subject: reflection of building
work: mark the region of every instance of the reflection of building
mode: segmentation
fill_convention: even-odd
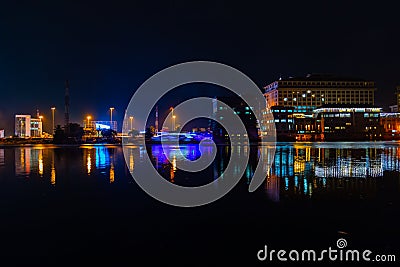
[[[43,132],[42,129],[43,125],[41,119],[39,118],[31,118],[31,115],[16,115],[15,118],[15,135],[21,138],[34,137],[42,137]]]
[[[0,166],[6,165],[5,164],[5,153],[4,149],[0,149]]]
[[[288,197],[316,197],[324,195],[328,193],[332,196],[336,196],[342,199],[346,193],[348,197],[357,197],[361,195],[364,197],[373,197],[376,193],[378,186],[377,182],[382,182],[378,178],[382,178],[385,171],[400,171],[400,148],[396,146],[380,148],[380,146],[369,148],[365,148],[362,144],[354,143],[345,148],[333,143],[324,143],[313,145],[285,145],[277,146],[275,156],[271,170],[267,177],[266,184],[266,192],[271,199],[276,199],[276,194],[275,187],[280,183],[281,198]],[[280,182],[273,181],[274,176],[280,180]]]
[[[322,75],[310,74],[305,77],[300,77],[284,79],[280,79],[264,87],[266,99],[270,107],[275,106],[285,106],[294,107],[295,112],[309,112],[313,110],[317,107],[326,104],[374,104],[374,99],[375,83],[371,81],[367,81],[359,79],[338,77],[331,75]]]
[[[15,174],[18,175],[26,175],[30,174],[31,170],[31,164],[32,166],[31,159],[31,148],[23,148],[19,149],[15,149]]]
[[[44,160],[43,149],[25,148],[15,149],[15,174],[18,175],[28,175],[33,171],[37,171],[37,172],[41,177],[44,173]]]

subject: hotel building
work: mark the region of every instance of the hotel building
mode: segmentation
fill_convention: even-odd
[[[302,113],[311,112],[316,108],[325,104],[361,104],[374,105],[375,82],[359,79],[340,77],[329,75],[310,74],[305,77],[292,77],[275,81],[264,87],[266,100],[270,107],[274,106],[293,107],[295,112]]]

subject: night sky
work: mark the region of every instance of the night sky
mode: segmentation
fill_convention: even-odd
[[[6,129],[6,134],[11,135],[13,131],[13,116],[17,113],[35,114],[37,108],[45,115],[47,131],[51,120],[51,106],[57,106],[56,123],[62,123],[63,113],[64,81],[69,78],[71,87],[71,120],[81,123],[88,113],[98,120],[107,120],[109,116],[108,107],[115,107],[115,118],[121,121],[125,109],[136,88],[149,77],[164,68],[187,61],[198,60],[210,60],[227,64],[244,72],[261,87],[279,78],[314,73],[331,73],[374,80],[377,84],[376,104],[384,106],[394,103],[394,89],[400,82],[398,65],[400,61],[400,22],[396,6],[377,1],[371,3],[348,1],[281,1],[260,5],[245,1],[208,2],[181,3],[172,1],[137,3],[133,1],[129,4],[117,1],[99,2],[77,1],[73,4],[68,1],[3,1],[0,7],[0,127]],[[191,90],[188,95],[196,93]]]

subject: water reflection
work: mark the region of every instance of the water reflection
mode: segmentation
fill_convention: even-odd
[[[277,145],[274,163],[267,178],[266,191],[270,198],[276,201],[279,200],[277,196],[284,196],[288,197],[301,196],[313,197],[316,193],[319,196],[327,194],[340,192],[341,197],[352,195],[359,198],[372,197],[377,194],[377,187],[386,171],[400,172],[400,149],[399,144],[395,143],[391,144],[382,144],[379,146],[368,147],[364,144],[353,144],[349,147],[344,147],[340,142],[334,145],[330,144],[310,144]],[[275,186],[274,179],[280,179],[282,186]],[[397,184],[393,185],[399,188],[399,179],[397,179]]]
[[[244,171],[244,177],[243,181],[249,184],[255,172],[261,154],[266,155],[266,161],[261,163],[264,170],[268,173],[265,182],[265,191],[270,200],[277,201],[288,198],[297,198],[344,197],[352,196],[362,198],[370,198],[382,193],[382,187],[390,187],[399,192],[400,184],[398,177],[387,182],[382,178],[387,177],[389,171],[398,174],[400,170],[400,143],[281,143],[277,145],[275,154],[269,152],[267,147],[234,147],[232,151],[235,155],[249,156],[249,163]],[[119,177],[128,175],[125,161],[123,157],[121,147],[99,146],[86,146],[78,148],[66,148],[34,146],[4,149],[0,149],[0,166],[5,166],[0,169],[0,177],[8,167],[7,162],[13,163],[11,171],[18,177],[41,177],[50,184],[58,186],[71,176],[72,169],[76,175],[75,179],[83,179],[88,176],[114,184]],[[128,150],[126,155],[129,169],[133,170],[136,160],[141,160],[147,153],[160,174],[172,183],[188,186],[196,186],[211,182],[223,174],[229,162],[231,150],[230,146],[218,146],[215,160],[210,166],[200,173],[190,173],[184,172],[177,167],[184,157],[193,161],[200,157],[199,145],[185,145],[178,147],[167,147],[165,152],[161,145],[155,145],[147,148],[137,147]],[[239,166],[235,166],[234,173],[241,172]],[[118,173],[118,166],[125,171],[122,175]],[[269,169],[268,161],[273,162],[273,166]],[[205,149],[202,153],[213,153]],[[166,156],[170,157],[171,163]]]
[[[0,149],[0,166],[4,166],[5,164],[5,151],[4,149]]]
[[[117,150],[113,147],[100,146],[76,148],[63,148],[39,146],[31,146],[33,147],[12,148],[14,156],[14,164],[15,176],[28,178],[36,176],[49,179],[50,185],[56,185],[57,170],[62,169],[63,171],[76,168],[76,163],[79,162],[85,167],[79,171],[82,171],[88,176],[96,174],[106,175],[110,183],[114,182],[116,178],[115,169],[116,162],[115,155]],[[0,150],[0,163],[5,162],[4,149]],[[130,165],[134,166],[133,154],[130,160]],[[75,162],[70,165],[69,161]]]

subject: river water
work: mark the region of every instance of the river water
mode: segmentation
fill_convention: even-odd
[[[345,237],[351,246],[393,252],[399,248],[400,232],[400,142],[326,142],[322,143],[278,143],[272,165],[263,185],[253,193],[248,193],[247,188],[256,167],[259,147],[255,146],[240,153],[249,153],[250,159],[243,178],[235,188],[223,198],[211,204],[196,208],[179,208],[166,205],[155,200],[142,191],[131,177],[127,164],[132,168],[139,159],[129,152],[125,162],[122,147],[110,145],[80,146],[46,146],[0,147],[0,232],[2,239],[1,259],[8,264],[42,265],[64,263],[73,265],[103,263],[133,265],[140,260],[146,260],[150,264],[183,264],[187,266],[198,266],[235,263],[241,261],[249,265],[257,262],[256,254],[265,244],[286,249],[306,247],[315,248],[333,246],[338,237]],[[197,145],[186,145],[179,147],[169,147],[167,153],[159,144],[145,148],[131,147],[143,154],[148,153],[160,174],[170,182],[186,186],[197,186],[211,182],[222,174],[229,161],[230,147],[218,146],[215,161],[201,173],[186,173],[175,167],[179,160],[178,148],[190,160],[198,159],[200,153]],[[165,153],[170,155],[172,162],[167,161]]]

